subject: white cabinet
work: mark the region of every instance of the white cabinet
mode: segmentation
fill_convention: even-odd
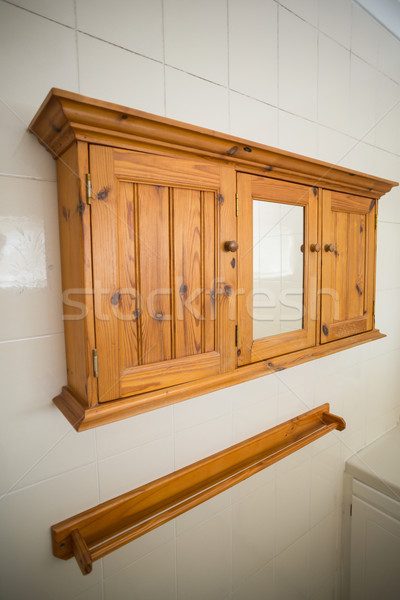
[[[400,503],[355,480],[353,484],[350,551],[350,600],[398,600],[400,596]]]
[[[349,492],[346,504],[351,516],[347,521],[347,538],[348,544],[346,560],[347,581],[345,597],[351,600],[398,600],[400,596],[400,428],[399,426],[350,459],[345,467],[348,474]]]

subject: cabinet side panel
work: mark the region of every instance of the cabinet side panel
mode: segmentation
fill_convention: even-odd
[[[91,267],[90,214],[81,191],[84,187],[84,171],[87,166],[87,144],[73,144],[57,161],[59,221],[60,233],[64,323],[67,365],[68,384],[75,394],[91,406],[97,400],[97,388],[92,376],[89,346],[94,342],[90,338],[94,336],[93,317]]]

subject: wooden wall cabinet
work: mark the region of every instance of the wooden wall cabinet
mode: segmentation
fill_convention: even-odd
[[[54,401],[76,429],[80,431],[276,371],[383,336],[374,325],[377,202],[395,183],[229,136],[53,88],[29,127],[57,160],[59,214],[68,384]],[[280,312],[275,324],[269,326],[269,312],[255,305],[256,287],[265,282],[287,294],[289,284],[296,287],[297,313],[287,301],[287,323]]]

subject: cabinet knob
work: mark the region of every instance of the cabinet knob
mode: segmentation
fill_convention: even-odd
[[[335,245],[331,243],[332,244],[325,244],[325,251],[328,252],[334,252],[335,250]]]
[[[314,244],[311,244],[310,247],[311,252],[320,252],[321,248],[320,244],[318,243]]]
[[[239,245],[237,241],[233,240],[229,241],[227,241],[224,243],[224,247],[225,251],[230,252],[236,252],[238,249]]]

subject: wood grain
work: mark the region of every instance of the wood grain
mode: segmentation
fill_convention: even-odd
[[[76,550],[77,540],[80,547],[77,559],[85,554],[85,546],[94,547],[90,552],[90,559],[85,560],[87,564],[92,564],[90,560],[96,560],[167,521],[244,480],[263,469],[335,429],[342,430],[346,427],[344,420],[329,413],[329,404],[324,404],[293,419],[170,474],[52,526],[53,553],[61,559],[69,559]]]
[[[55,157],[71,145],[74,139],[117,147],[149,151],[177,156],[187,155],[207,157],[249,169],[253,168],[273,178],[298,182],[377,198],[390,190],[396,183],[277,149],[253,142],[118,105],[102,101],[54,88],[49,93],[29,126],[29,130],[37,135],[40,141]]]
[[[190,382],[129,397],[91,408],[85,407],[73,394],[70,389],[64,387],[60,395],[56,396],[53,401],[77,431],[82,431],[169,405],[203,394],[221,389],[273,373],[359,345],[386,337],[377,329],[324,344],[245,366],[196,381]]]

